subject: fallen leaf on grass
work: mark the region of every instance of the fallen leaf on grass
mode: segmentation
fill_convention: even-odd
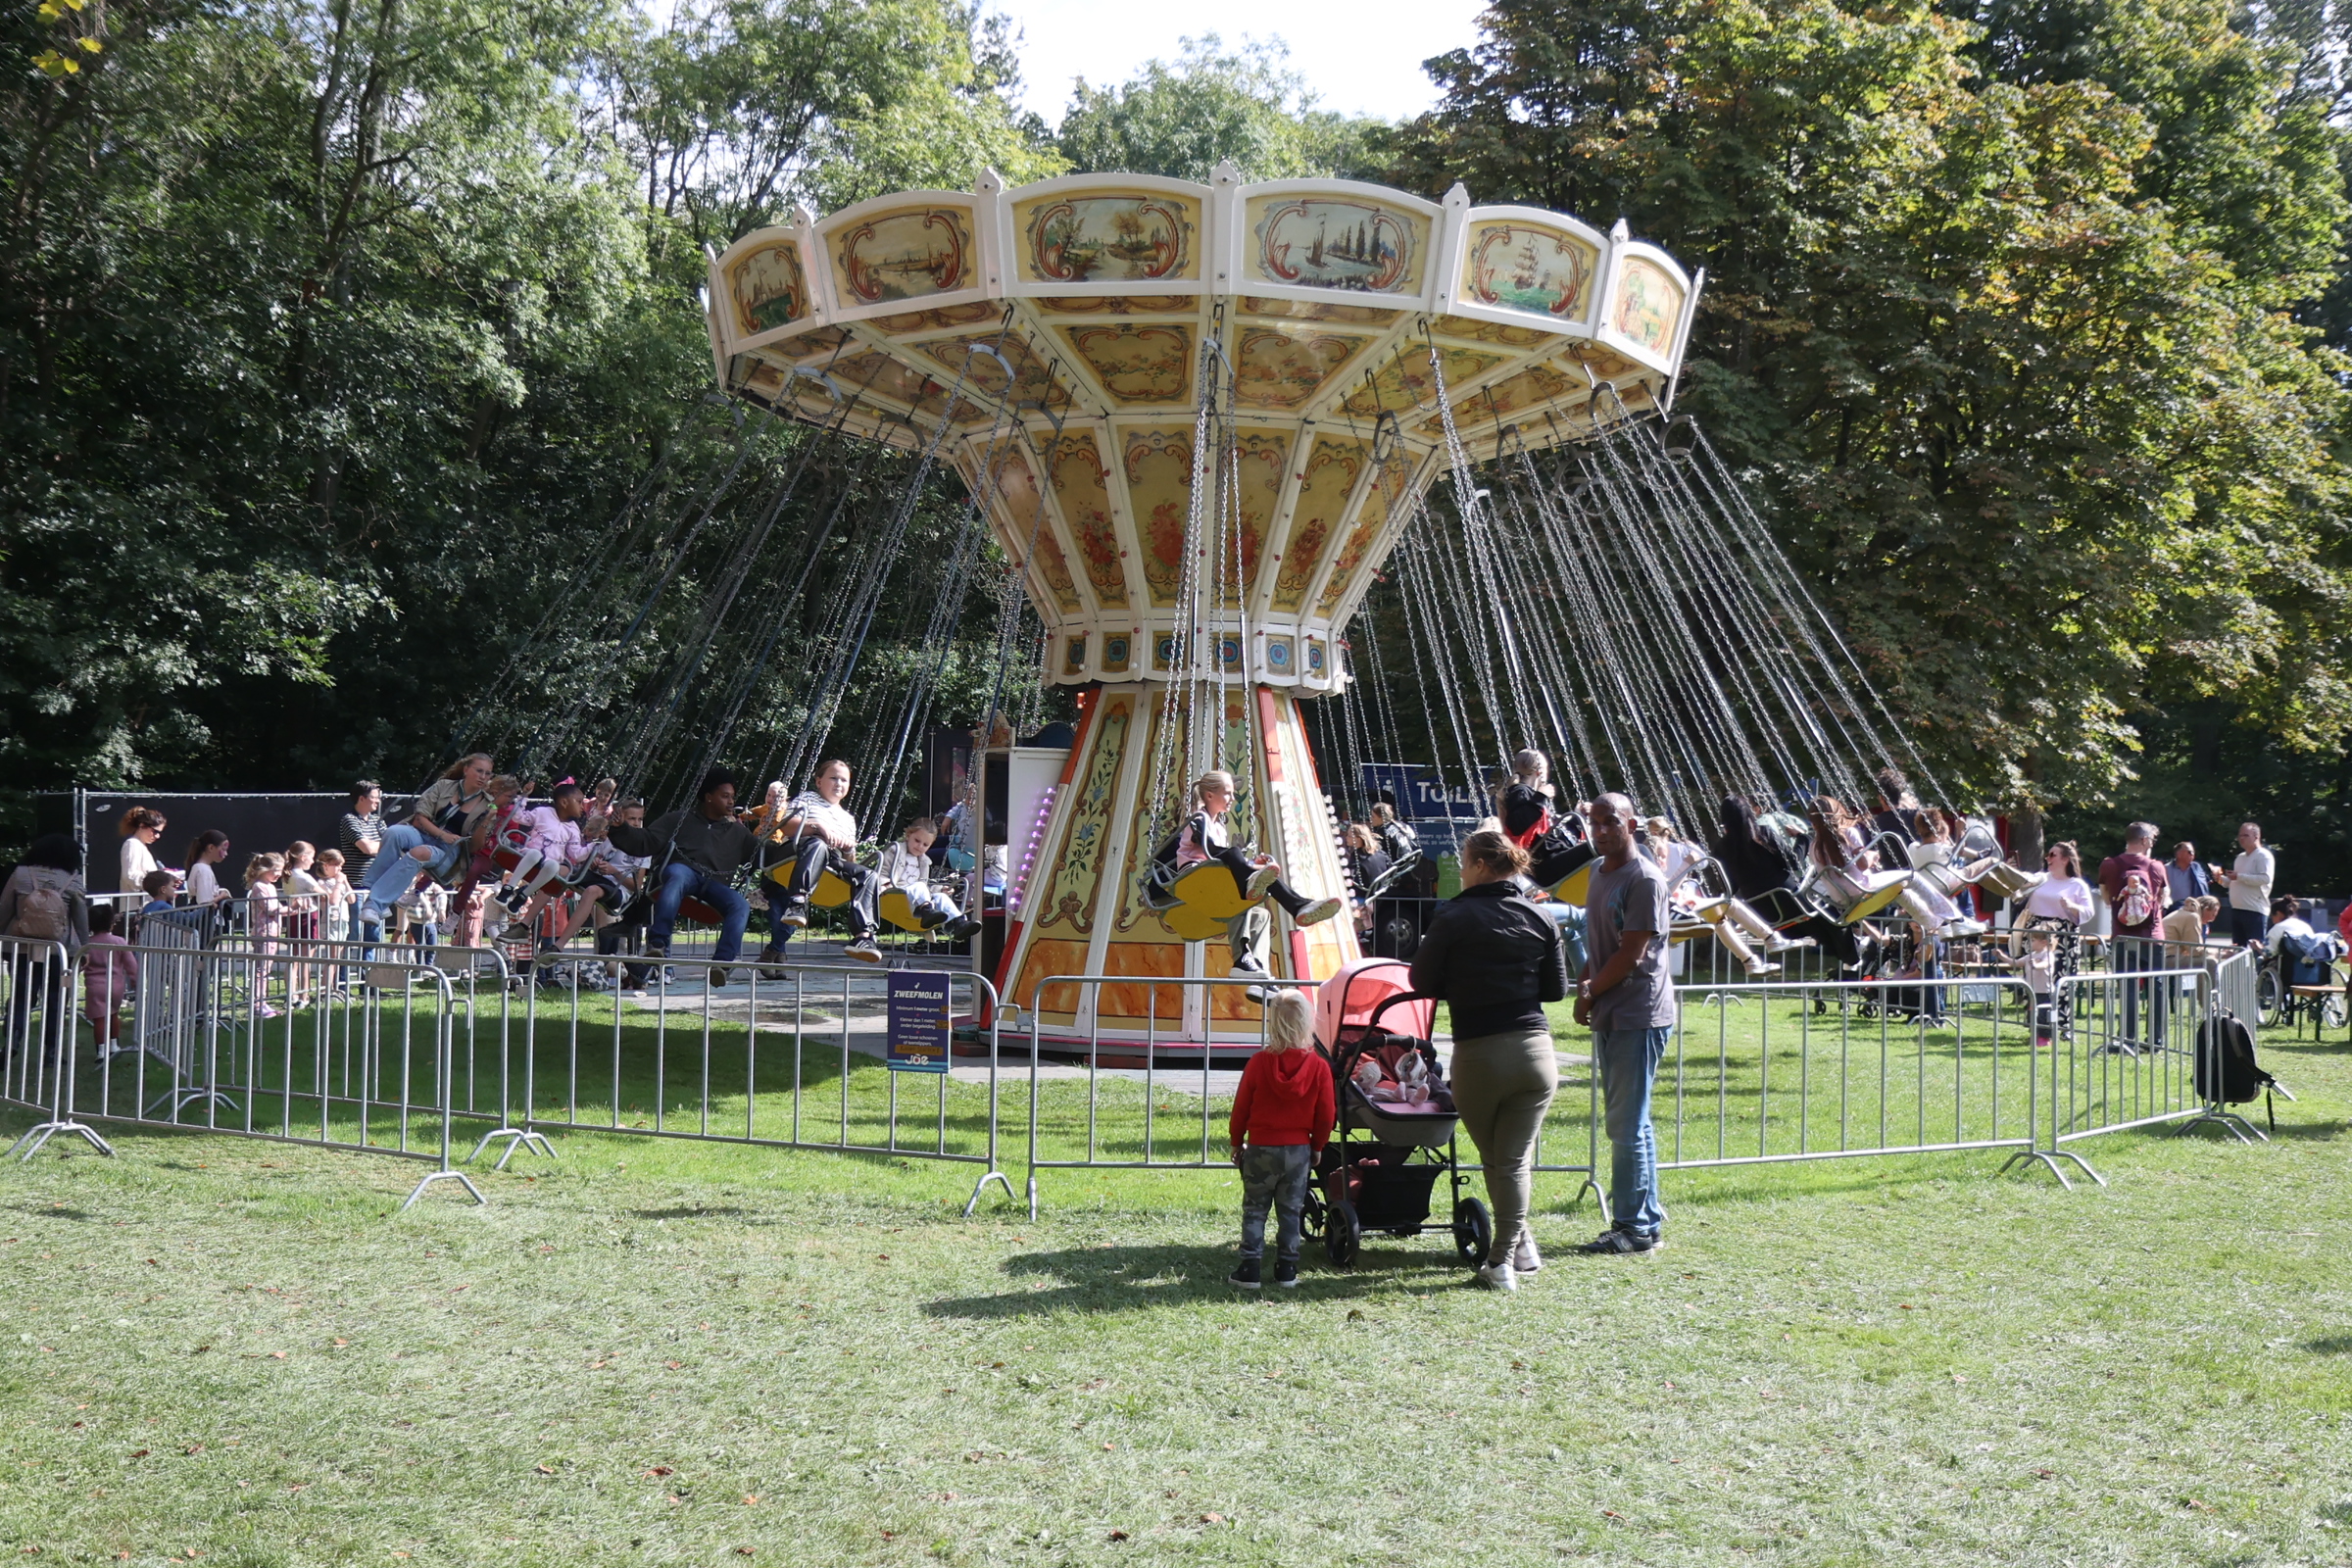
[[[1604,1517],[1615,1519],[1621,1519],[1622,1515],[1614,1510],[1603,1510]]]
[[[755,1505],[759,1503],[760,1499],[757,1494],[746,1494],[742,1499],[742,1505]]]
[[[645,1469],[642,1473],[649,1477],[659,1477],[667,1476],[673,1473],[672,1467],[664,1466],[656,1466]]]
[[[734,1549],[735,1554],[742,1555],[748,1557],[754,1555],[754,1548],[749,1546],[739,1546]]]
[[[283,1360],[287,1358],[287,1352],[282,1350],[278,1351],[270,1352],[270,1358]]]
[[[554,1468],[545,1464],[538,1464],[533,1467],[537,1473],[551,1476],[557,1473]]]
[[[1222,1514],[1214,1512],[1200,1514],[1200,1522],[1207,1524],[1223,1524],[1225,1520]]]
[[[682,1369],[682,1363],[675,1361],[665,1361],[663,1364],[666,1369],[675,1370]]]
[[[194,1455],[203,1452],[205,1448],[205,1444],[199,1443],[185,1448],[184,1452],[189,1455]]]
[[[152,1450],[146,1448],[141,1448],[133,1452],[129,1457],[136,1458],[148,1457]]]
[[[1109,1534],[1107,1539],[1114,1543],[1130,1540],[1129,1533],[1123,1530],[1112,1530]]]

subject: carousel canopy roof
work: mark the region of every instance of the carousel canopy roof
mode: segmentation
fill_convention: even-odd
[[[1320,179],[1246,185],[1229,164],[1207,184],[1129,174],[1074,175],[1008,190],[992,172],[971,192],[908,191],[751,233],[710,260],[709,319],[723,389],[791,417],[904,446],[942,445],[976,489],[1049,624],[1065,633],[1048,675],[1064,681],[1152,678],[1140,644],[1175,606],[1202,385],[1213,382],[1232,459],[1242,581],[1231,602],[1254,678],[1327,689],[1341,679],[1328,635],[1350,614],[1421,487],[1445,465],[1447,410],[1469,450],[1490,456],[1511,427],[1531,447],[1575,440],[1614,418],[1669,403],[1700,283],[1658,248],[1535,208],[1474,206],[1458,184],[1440,205],[1372,184]]]

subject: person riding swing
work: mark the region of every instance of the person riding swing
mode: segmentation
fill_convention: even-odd
[[[1252,855],[1254,846],[1234,847],[1224,821],[1234,802],[1237,782],[1229,771],[1210,770],[1193,784],[1185,820],[1155,851],[1145,901],[1156,910],[1167,911],[1191,902],[1177,887],[1183,878],[1213,863],[1229,872],[1243,907],[1224,919],[1234,973],[1262,981],[1272,978],[1266,962],[1269,922],[1260,901],[1271,898],[1300,927],[1332,918],[1343,906],[1339,898],[1305,899],[1283,880],[1282,867],[1268,857]],[[1249,988],[1247,995],[1262,1004],[1274,993],[1261,983]]]
[[[811,787],[786,804],[763,837],[786,848],[767,872],[772,882],[782,873],[783,888],[771,944],[763,957],[780,958],[790,931],[806,928],[809,921],[809,906],[822,875],[829,870],[848,886],[846,905],[854,936],[844,955],[862,961],[878,963],[882,956],[875,939],[879,883],[872,870],[855,861],[858,825],[842,803],[850,788],[851,772],[848,762],[834,758],[820,762],[810,780]]]

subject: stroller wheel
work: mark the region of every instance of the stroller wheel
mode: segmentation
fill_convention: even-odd
[[[1304,1238],[1310,1240],[1320,1239],[1324,1233],[1326,1218],[1326,1209],[1322,1199],[1311,1184],[1302,1203],[1300,1219],[1301,1233]]]
[[[1494,1227],[1489,1209],[1479,1199],[1467,1198],[1456,1202],[1452,1227],[1458,1254],[1466,1264],[1475,1267],[1485,1263],[1494,1239]]]
[[[1360,1246],[1360,1229],[1353,1205],[1344,1200],[1330,1205],[1324,1241],[1328,1257],[1335,1266],[1345,1267],[1355,1261]]]

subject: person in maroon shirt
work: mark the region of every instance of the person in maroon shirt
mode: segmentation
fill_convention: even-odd
[[[2110,907],[2114,936],[2125,939],[2115,942],[2112,968],[2116,972],[2163,969],[2168,964],[2156,937],[2168,888],[2164,867],[2150,854],[2160,830],[2154,824],[2139,820],[2128,826],[2124,851],[2101,861],[2098,878]],[[2124,1035],[2128,1041],[2141,1042],[2140,1014],[2144,1005],[2150,1019],[2149,1043],[2161,1049],[2164,1036],[2164,997],[2147,982],[2131,982],[2124,984]],[[2145,906],[2145,919],[2134,921],[2126,919],[2135,904]]]

